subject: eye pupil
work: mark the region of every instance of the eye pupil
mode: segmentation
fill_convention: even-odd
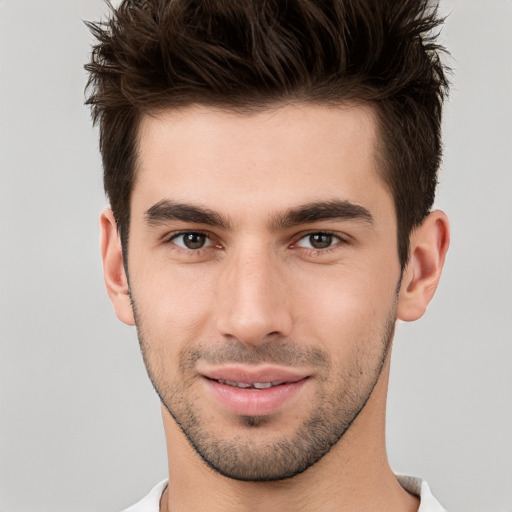
[[[321,233],[317,233],[310,235],[309,239],[311,246],[317,249],[321,249],[326,248],[332,245],[332,240],[333,236],[329,234]]]
[[[201,249],[204,245],[206,240],[206,236],[202,234],[198,233],[188,233],[183,236],[183,242],[186,247],[190,249]]]

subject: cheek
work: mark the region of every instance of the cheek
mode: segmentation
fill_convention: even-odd
[[[151,343],[152,347],[167,351],[177,348],[188,341],[198,339],[200,334],[205,328],[212,313],[212,304],[215,304],[215,292],[214,279],[206,273],[199,273],[187,267],[180,269],[166,267],[160,268],[153,265],[151,269],[145,270],[134,276],[131,288],[133,298],[136,305],[138,321],[143,329],[146,340]]]
[[[317,342],[323,344],[327,350],[332,351],[334,346],[341,356],[357,348],[358,344],[380,338],[388,322],[395,300],[395,289],[398,279],[393,276],[384,276],[378,272],[372,273],[366,269],[356,268],[344,269],[327,276],[317,276],[305,287],[309,293],[303,293],[300,300],[301,313],[298,317],[298,332],[309,332],[309,337],[313,336]]]

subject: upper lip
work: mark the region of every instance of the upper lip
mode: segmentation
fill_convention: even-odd
[[[199,372],[205,377],[212,380],[222,380],[243,383],[274,383],[297,382],[309,376],[307,373],[301,373],[290,369],[274,366],[266,365],[251,367],[240,365],[225,366],[205,369]]]

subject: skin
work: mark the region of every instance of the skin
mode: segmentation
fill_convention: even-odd
[[[107,288],[119,319],[137,328],[148,372],[163,403],[162,410],[168,450],[170,483],[161,501],[161,511],[200,511],[207,502],[209,511],[375,510],[400,512],[418,510],[418,500],[400,488],[389,466],[385,450],[385,411],[391,341],[395,319],[412,321],[422,316],[437,287],[449,241],[448,221],[442,212],[433,212],[411,236],[411,258],[402,276],[396,245],[396,221],[392,197],[379,177],[375,154],[376,124],[371,108],[359,105],[332,107],[294,103],[249,115],[198,106],[143,117],[139,132],[138,174],[132,193],[127,277],[115,221],[110,210],[102,214],[102,250]],[[225,408],[212,396],[203,373],[234,361],[238,367],[262,369],[271,364],[306,377],[297,392],[269,414],[242,415]],[[316,456],[284,479],[283,465],[291,465],[297,456],[287,459],[276,449],[284,443]],[[330,433],[321,449],[304,440],[306,431],[315,439],[319,421]],[[337,205],[337,216],[320,215],[318,205]],[[255,481],[263,469],[274,481]],[[228,464],[238,454],[247,464]],[[309,217],[299,215],[307,204],[312,212]],[[241,480],[244,465],[252,472]],[[186,239],[198,245],[187,248]]]

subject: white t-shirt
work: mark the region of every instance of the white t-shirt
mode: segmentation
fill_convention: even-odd
[[[447,512],[433,496],[429,487],[428,483],[420,478],[403,475],[397,475],[397,480],[404,489],[420,498],[420,506],[417,512]],[[163,493],[167,485],[167,479],[158,484],[151,490],[149,494],[140,501],[132,506],[121,512],[159,512],[160,501]]]

